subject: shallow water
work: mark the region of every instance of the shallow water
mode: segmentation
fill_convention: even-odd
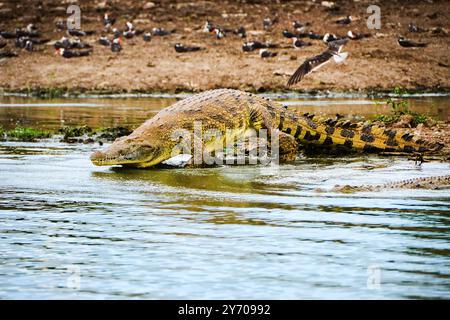
[[[38,143],[0,142],[0,298],[94,298],[101,299],[124,298],[274,298],[450,298],[450,190],[393,190],[369,193],[343,194],[327,191],[337,184],[353,184],[382,183],[416,177],[450,174],[449,163],[430,162],[418,167],[406,159],[372,157],[300,158],[295,164],[276,166],[228,166],[204,169],[169,169],[141,170],[95,167],[89,162],[89,155],[99,145],[71,145],[52,140]],[[143,103],[141,111],[134,102],[122,113],[115,108],[78,106],[80,113],[64,113],[64,121],[78,123],[85,119],[100,126],[127,121],[134,125],[148,109]],[[35,112],[34,107],[28,107],[21,121],[33,123],[36,119],[48,126],[57,125],[58,113]],[[67,107],[47,106],[49,110],[60,110]],[[11,107],[0,107],[0,114],[5,115],[4,110]],[[163,99],[161,104],[171,103]]]

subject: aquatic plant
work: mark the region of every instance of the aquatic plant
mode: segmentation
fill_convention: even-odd
[[[59,133],[64,135],[64,139],[75,137],[80,137],[86,135],[91,135],[93,132],[92,128],[91,128],[86,125],[82,126],[76,127],[63,127],[58,130],[58,134]]]
[[[98,131],[99,135],[98,139],[104,139],[113,141],[114,140],[120,137],[128,135],[132,133],[132,130],[128,128],[119,126],[117,127],[105,128],[101,129]]]
[[[412,117],[411,126],[415,128],[418,124],[427,122],[430,118],[425,114],[413,111],[409,109],[409,105],[408,101],[404,99],[406,91],[398,87],[396,87],[393,92],[396,97],[389,97],[382,103],[390,107],[392,111],[392,114],[385,115],[385,114],[375,116],[375,120],[388,124],[392,124],[398,122],[403,115],[409,115]]]
[[[7,136],[6,137],[24,141],[34,141],[35,139],[50,138],[52,134],[48,131],[38,129],[22,127],[17,127],[11,130],[5,131],[4,130],[4,134]]]

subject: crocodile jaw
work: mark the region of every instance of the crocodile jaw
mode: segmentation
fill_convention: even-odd
[[[144,161],[136,157],[131,157],[128,155],[121,154],[115,155],[111,155],[107,152],[105,152],[97,151],[92,154],[90,158],[92,163],[97,166],[101,166],[124,165],[134,165],[142,162]]]

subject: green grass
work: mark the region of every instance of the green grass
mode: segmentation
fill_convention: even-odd
[[[52,136],[52,133],[48,131],[37,129],[22,127],[15,127],[17,128],[11,130],[5,131],[2,128],[4,135],[5,133],[8,138],[11,138],[24,141],[32,141],[36,139],[49,138]]]
[[[400,88],[395,88],[393,92],[399,98],[393,98],[389,97],[383,104],[390,106],[393,114],[385,115],[377,115],[374,120],[390,125],[398,121],[402,115],[410,115],[413,119],[411,125],[414,127],[421,123],[425,123],[429,118],[426,114],[424,114],[410,110],[408,101],[403,98],[403,96],[406,92]]]

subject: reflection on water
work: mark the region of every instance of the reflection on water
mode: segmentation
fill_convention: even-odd
[[[45,99],[8,96],[0,98],[0,125],[7,129],[19,126],[35,127],[47,129],[55,129],[65,126],[87,125],[93,128],[99,128],[119,126],[135,127],[154,115],[163,108],[175,102],[176,98],[121,98],[109,99],[105,98],[61,99]],[[291,108],[301,111],[325,115],[334,115],[338,113],[352,117],[361,116],[371,119],[374,115],[390,113],[389,107],[376,103],[377,100],[340,98],[315,99],[310,98],[279,100]],[[444,120],[450,119],[450,97],[441,97],[408,98],[411,109]]]
[[[98,149],[98,145],[72,145],[51,141],[34,143],[0,142],[0,298],[213,298],[446,298],[450,298],[450,190],[393,190],[368,193],[344,194],[329,192],[335,184],[377,184],[416,177],[450,174],[449,163],[429,162],[419,167],[404,159],[368,157],[320,158],[301,158],[294,164],[278,166],[228,166],[200,169],[165,169],[141,170],[95,167],[89,161],[90,152]],[[0,103],[17,105],[0,107],[0,123],[5,126],[25,125],[51,128],[67,125],[87,124],[94,127],[125,125],[135,126],[163,107],[172,103],[173,99],[114,99],[46,100],[47,106],[22,107],[17,104],[42,104],[40,99],[2,98]],[[321,110],[328,113],[358,114],[365,110],[370,114],[379,107],[367,101],[342,105],[342,99],[333,99],[331,104],[318,100],[301,100],[304,112]],[[448,106],[448,101],[433,102],[437,106]],[[59,104],[76,103],[73,107]]]

